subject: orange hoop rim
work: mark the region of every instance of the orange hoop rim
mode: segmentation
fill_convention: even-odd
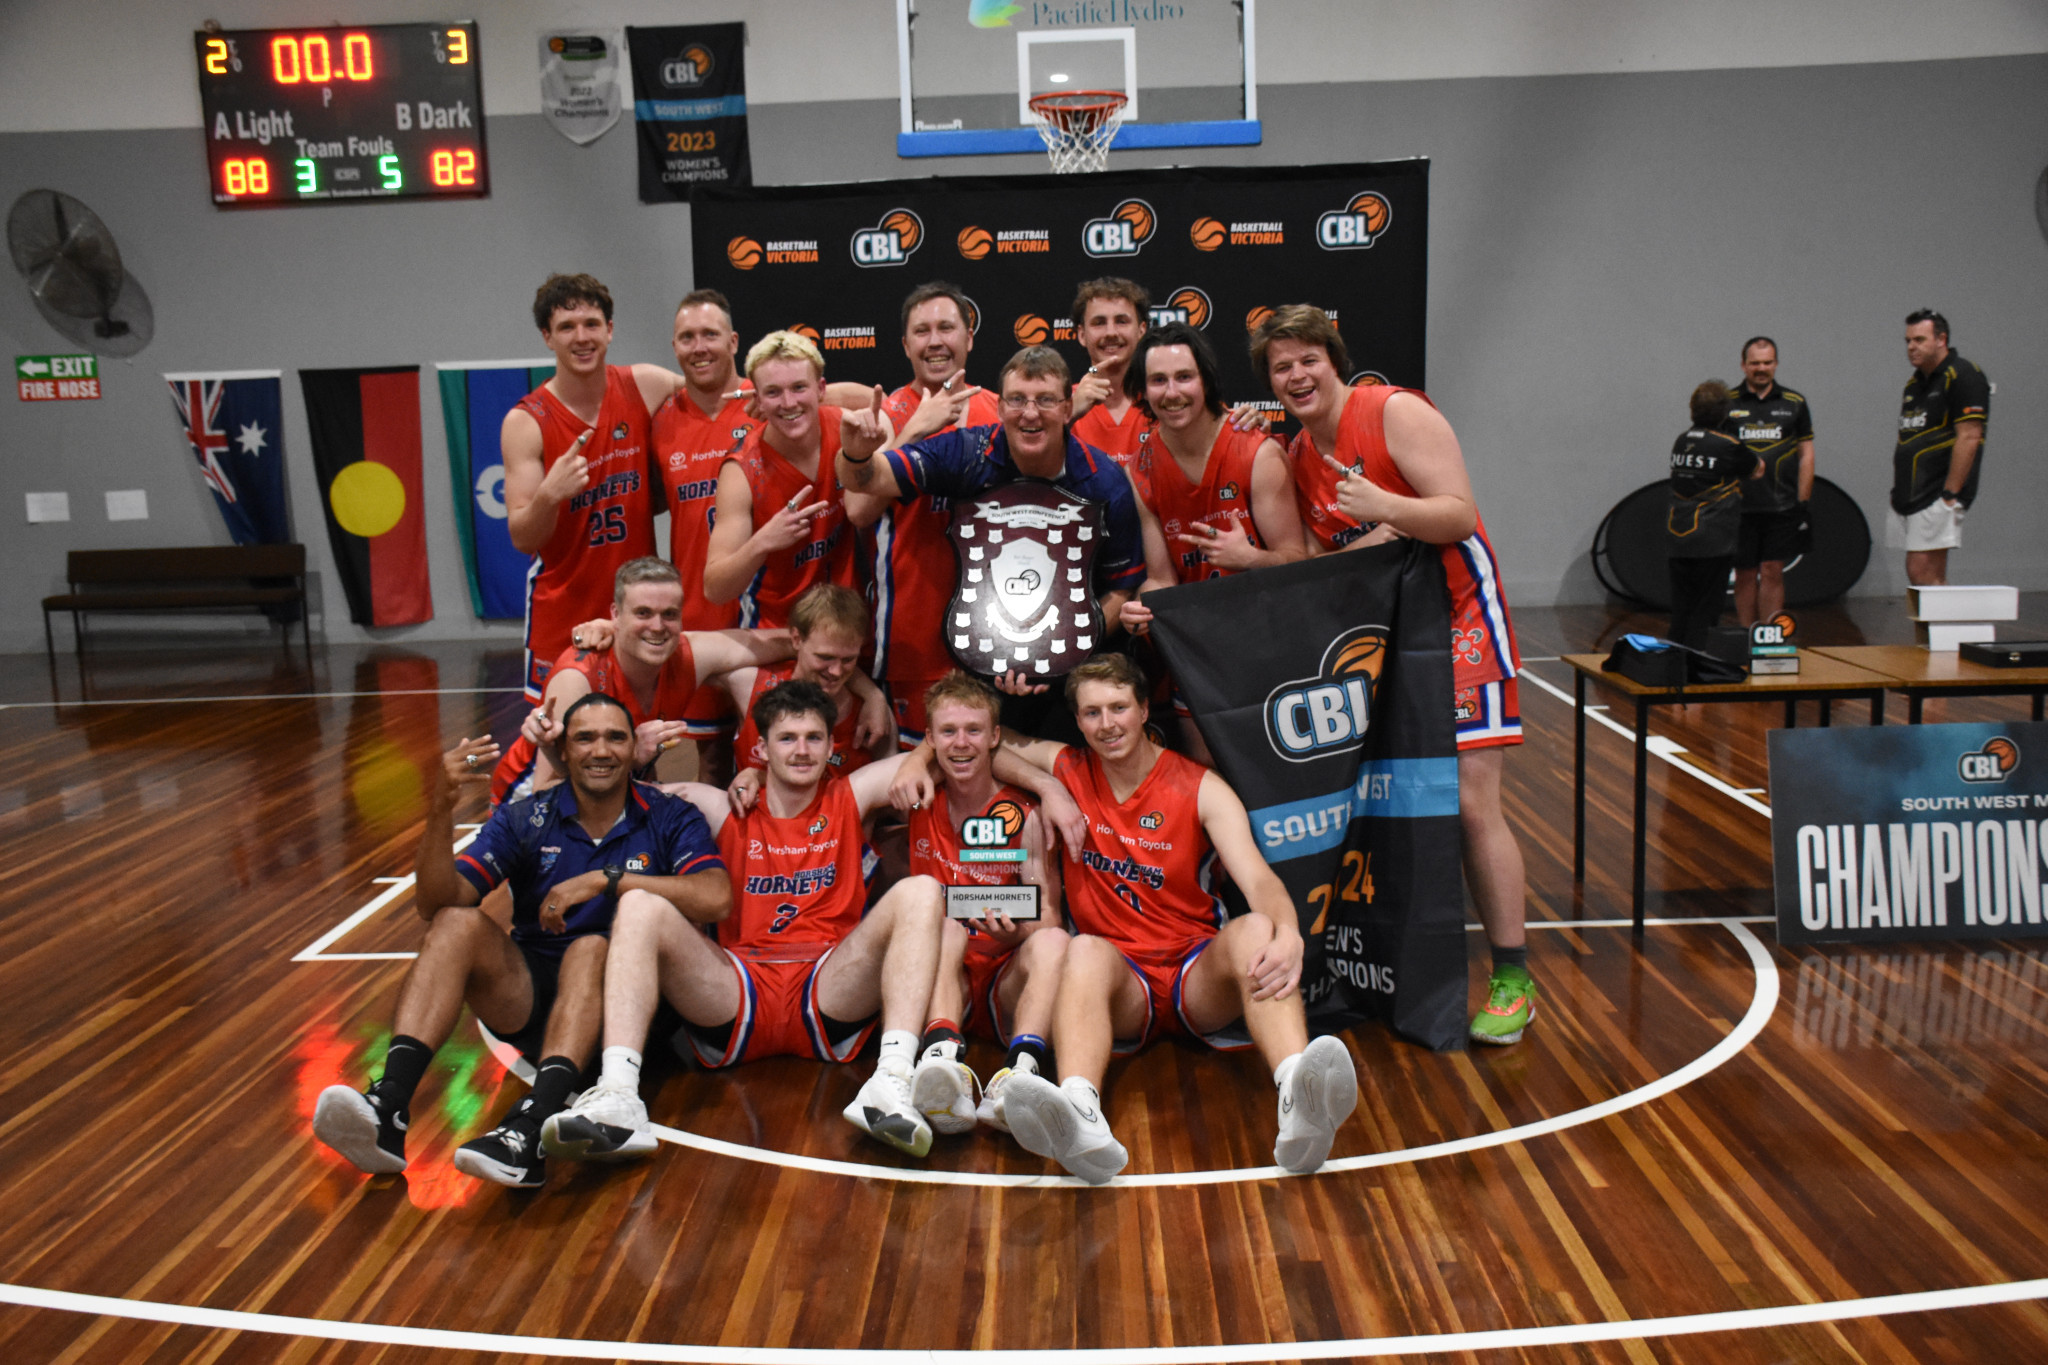
[[[1026,103],[1030,109],[1063,129],[1072,127],[1090,115],[1103,118],[1115,113],[1128,103],[1128,96],[1122,92],[1102,90],[1075,90],[1043,93],[1031,96]]]

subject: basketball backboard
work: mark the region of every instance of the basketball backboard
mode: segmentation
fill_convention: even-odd
[[[1035,94],[1108,89],[1127,97],[1114,149],[1256,144],[1262,139],[1256,100],[1255,0],[897,0],[901,124],[897,154],[909,157],[1042,152],[1028,100]]]

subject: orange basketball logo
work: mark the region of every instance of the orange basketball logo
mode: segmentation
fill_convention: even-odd
[[[1768,624],[1778,628],[1781,639],[1789,639],[1794,635],[1796,627],[1794,618],[1787,612],[1780,611],[1770,618]]]
[[[1218,249],[1226,242],[1228,233],[1225,224],[1213,218],[1203,217],[1195,220],[1190,230],[1191,242],[1199,250],[1209,253]]]
[[[1366,192],[1355,196],[1347,207],[1347,211],[1364,217],[1368,231],[1376,234],[1383,231],[1390,216],[1390,205],[1382,195],[1374,192]]]
[[[760,243],[749,237],[739,236],[730,240],[726,249],[729,264],[740,270],[750,270],[759,265],[763,258],[763,249]]]
[[[1205,328],[1210,315],[1211,307],[1209,299],[1203,291],[1196,287],[1188,286],[1177,290],[1169,297],[1168,304],[1187,324],[1197,329]]]
[[[987,230],[977,226],[968,226],[960,231],[956,238],[956,244],[960,254],[966,259],[978,261],[986,257],[993,248],[993,237]]]
[[[964,303],[963,318],[971,336],[978,335],[979,325],[980,320],[978,307],[973,300],[962,295]]]
[[[1983,752],[1991,756],[1996,762],[2000,772],[2008,772],[2018,765],[2019,759],[2019,751],[2017,745],[2008,738],[2001,736],[1992,739],[1985,744]]]
[[[922,235],[922,226],[920,220],[908,210],[895,210],[883,218],[881,226],[885,229],[896,233],[905,253],[915,250]]]
[[[1343,209],[1324,213],[1317,221],[1317,243],[1326,250],[1370,248],[1391,224],[1391,202],[1383,195],[1374,191],[1364,191],[1353,196]]]
[[[1274,310],[1270,307],[1260,305],[1253,308],[1248,312],[1245,318],[1245,326],[1248,333],[1255,333],[1274,316]]]
[[[1330,667],[1330,676],[1339,678],[1360,674],[1376,680],[1383,669],[1386,643],[1384,636],[1375,633],[1361,636],[1347,643],[1339,650]]]
[[[786,330],[804,338],[815,345],[821,340],[821,334],[817,329],[806,324],[796,323],[789,326]]]
[[[1154,215],[1150,206],[1143,201],[1133,199],[1119,204],[1112,215],[1130,224],[1133,238],[1141,243],[1151,235],[1154,227]]]
[[[997,802],[987,810],[985,817],[1000,821],[1006,837],[1013,838],[1021,832],[1025,817],[1024,811],[1016,801],[1005,798]]]
[[[1383,386],[1388,384],[1388,379],[1382,374],[1376,371],[1364,370],[1353,375],[1348,382],[1351,387]]]
[[[1043,344],[1050,335],[1050,327],[1046,319],[1038,315],[1027,313],[1018,317],[1013,326],[1013,334],[1019,345],[1032,346]]]

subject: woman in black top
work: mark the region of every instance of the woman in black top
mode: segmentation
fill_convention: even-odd
[[[1667,520],[1672,607],[1669,639],[1698,649],[1704,646],[1708,631],[1718,622],[1728,589],[1741,518],[1740,481],[1760,474],[1763,465],[1742,443],[1716,429],[1725,418],[1731,395],[1726,384],[1711,379],[1695,388],[1690,401],[1692,424],[1675,442],[1670,457],[1671,500]]]

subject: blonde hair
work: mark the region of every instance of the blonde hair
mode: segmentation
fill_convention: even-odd
[[[1001,695],[979,678],[955,668],[930,687],[925,694],[924,701],[927,716],[932,715],[940,705],[951,703],[985,711],[989,715],[992,728],[1000,725]]]
[[[858,593],[842,585],[827,583],[815,586],[804,593],[791,608],[788,624],[805,640],[821,627],[832,627],[858,639],[866,640],[870,624],[868,609]]]
[[[771,361],[787,359],[808,361],[816,375],[822,378],[825,368],[823,357],[814,343],[798,332],[787,330],[778,330],[769,333],[751,347],[746,355],[745,372],[750,380],[761,365]]]

